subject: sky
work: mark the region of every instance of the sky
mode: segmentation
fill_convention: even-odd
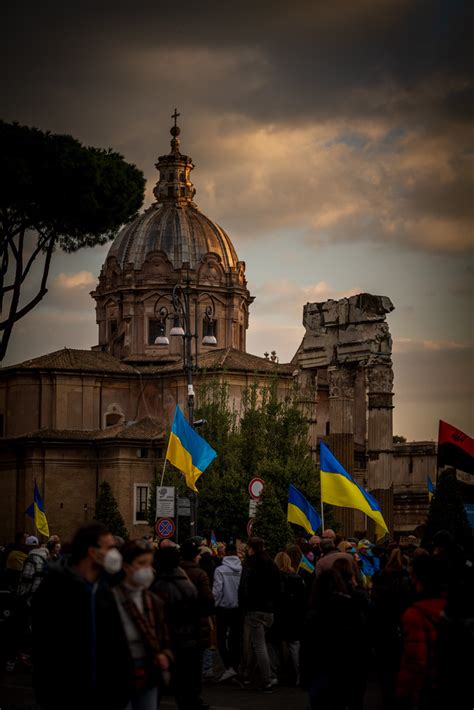
[[[303,336],[303,304],[365,292],[389,296],[396,308],[387,318],[394,342],[394,432],[411,440],[435,440],[440,417],[474,435],[473,241],[472,18],[468,17],[468,4],[455,0],[429,2],[422,0],[307,0],[224,3],[211,0],[168,2],[157,0],[66,3],[52,0],[36,3],[26,0],[2,7],[0,62],[1,119],[72,135],[88,145],[114,149],[142,170],[147,178],[146,207],[152,200],[156,157],[169,151],[171,112],[178,106],[182,152],[191,155],[196,166],[192,176],[199,208],[229,233],[240,259],[245,261],[249,290],[256,298],[251,310],[246,349],[255,354],[276,350],[281,362],[291,360]],[[63,347],[88,348],[97,342],[94,303],[90,297],[110,244],[70,255],[55,253],[47,297],[14,330],[5,364],[15,363]]]

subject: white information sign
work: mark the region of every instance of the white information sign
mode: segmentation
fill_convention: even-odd
[[[256,516],[257,508],[259,502],[260,501],[251,499],[249,502],[249,518],[252,518]]]
[[[190,499],[185,497],[178,497],[178,502],[177,511],[179,516],[186,517],[190,517],[191,513],[191,508]]]
[[[156,518],[160,518],[164,517],[171,518],[175,518],[175,487],[165,487],[157,486],[156,491]]]

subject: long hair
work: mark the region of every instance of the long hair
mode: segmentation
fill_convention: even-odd
[[[404,560],[400,548],[396,548],[391,551],[390,556],[385,567],[385,571],[390,572],[398,572],[402,571],[405,567]]]
[[[302,551],[299,545],[293,544],[287,546],[286,550],[286,554],[290,557],[291,563],[294,570],[297,570],[300,564],[302,557]]]
[[[292,565],[292,562],[289,556],[286,552],[280,551],[282,552],[278,552],[274,559],[275,564],[281,572],[292,573],[296,572]]]

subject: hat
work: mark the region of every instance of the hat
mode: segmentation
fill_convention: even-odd
[[[37,537],[33,535],[31,535],[26,538],[25,544],[31,546],[40,544],[39,543],[39,541]]]
[[[363,539],[362,541],[361,539],[357,545],[357,549],[359,550],[364,549],[370,549],[374,546],[373,545],[368,539]]]

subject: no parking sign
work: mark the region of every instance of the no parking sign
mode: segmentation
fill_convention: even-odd
[[[157,520],[155,524],[155,530],[157,534],[160,538],[168,538],[172,536],[175,532],[176,527],[173,518],[166,518],[162,517]]]

